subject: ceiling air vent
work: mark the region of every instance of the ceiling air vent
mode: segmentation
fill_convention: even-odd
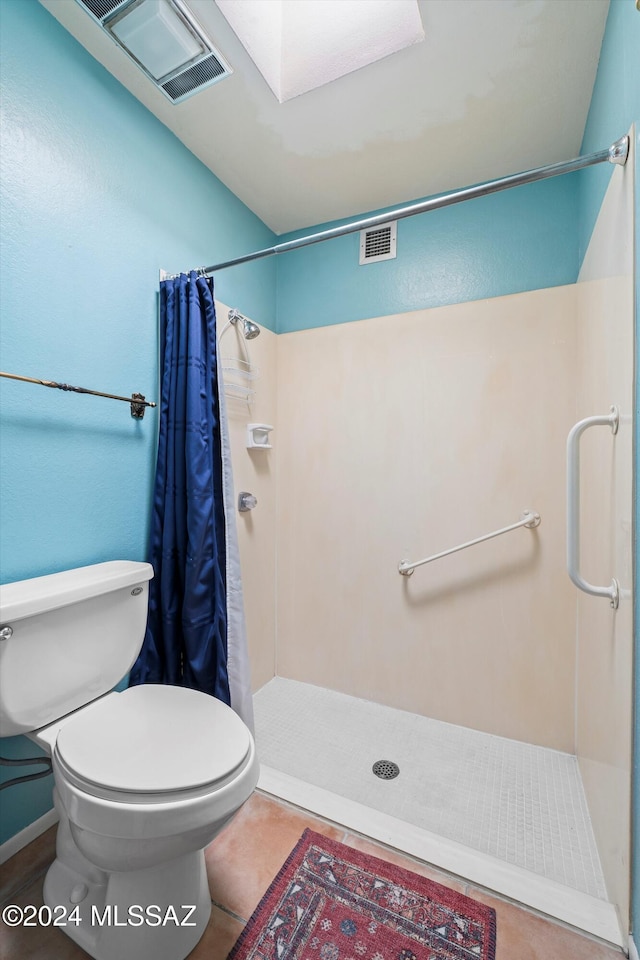
[[[229,71],[216,55],[212,53],[207,57],[201,60],[191,67],[176,75],[161,85],[166,94],[173,102],[177,102],[216,80],[228,75]]]
[[[76,0],[173,104],[178,103],[230,74],[232,70],[182,0]]]
[[[115,11],[117,7],[126,5],[129,0],[82,0],[81,5],[87,9],[97,20],[101,21],[107,17]]]
[[[396,258],[396,244],[397,222],[393,221],[360,231],[360,265],[373,262],[392,259]]]

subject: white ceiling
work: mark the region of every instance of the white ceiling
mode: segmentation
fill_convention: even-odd
[[[419,0],[426,40],[287,102],[279,103],[213,0],[186,0],[190,8],[234,70],[233,74],[178,105],[171,104],[74,0],[39,0],[63,26],[277,234],[409,201],[579,155],[610,0]]]
[[[214,0],[280,102],[292,99],[424,40],[424,31],[417,0],[292,0]]]

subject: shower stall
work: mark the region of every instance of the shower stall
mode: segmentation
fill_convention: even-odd
[[[228,403],[236,486],[256,495],[257,508],[238,517],[262,789],[620,945],[628,930],[631,732],[632,572],[633,257],[631,164],[615,169],[577,284],[283,334],[268,332],[250,344],[252,366],[260,371],[250,409],[232,394]],[[246,450],[246,419],[274,424],[272,449]],[[567,573],[567,515],[571,557],[586,585],[603,585],[602,596],[578,591]],[[567,440],[576,423],[596,415],[604,423],[573,436],[567,472]],[[434,557],[403,577],[398,564]],[[614,577],[620,587],[617,610],[608,592]],[[612,405],[620,412],[616,433],[608,420]]]

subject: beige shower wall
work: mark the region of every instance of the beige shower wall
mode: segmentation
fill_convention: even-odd
[[[634,326],[633,283],[633,156],[623,168],[615,168],[583,265],[578,284],[578,418],[607,413],[612,403],[620,407],[621,425],[615,438],[607,427],[596,427],[584,434],[581,443],[582,510],[581,525],[581,571],[589,582],[606,585],[615,576],[621,584],[620,608],[614,612],[605,600],[579,593],[577,616],[577,752],[609,896],[619,910],[622,930],[628,930],[630,851],[633,603],[632,532],[632,443]]]
[[[276,449],[278,478],[277,674],[497,734],[565,750],[574,750],[575,591],[565,572],[565,444],[576,410],[576,286],[569,286],[281,335],[277,339],[278,388]],[[537,530],[521,529],[418,569],[411,578],[400,577],[396,567],[402,558],[419,559],[516,521],[528,507],[539,511],[543,522]]]
[[[236,515],[242,575],[252,688],[256,690],[274,676],[276,615],[275,603],[276,591],[276,492],[274,450],[247,450],[247,425],[250,421],[274,425],[276,412],[277,363],[277,336],[265,328],[261,328],[261,335],[250,342],[242,341],[236,327],[231,326],[223,333],[220,344],[223,367],[239,367],[238,360],[247,362],[242,343],[248,349],[252,375],[257,375],[253,381],[227,370],[224,374],[227,384],[226,397],[236,501],[239,491],[249,491],[257,497],[258,505],[253,511]],[[231,381],[239,384],[254,392],[251,404],[232,396]],[[221,331],[227,319],[229,307],[216,302],[218,327]]]

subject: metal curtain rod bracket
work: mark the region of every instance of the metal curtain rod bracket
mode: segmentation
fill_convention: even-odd
[[[534,528],[540,525],[541,519],[540,515],[537,511],[529,510],[525,510],[521,520],[515,523],[447,550],[431,556],[419,561],[413,562],[406,560],[402,560],[398,566],[398,572],[402,575],[407,577],[412,575],[415,569],[420,566],[430,562],[444,557],[464,549],[511,531],[521,527]]]
[[[256,260],[291,251],[313,244],[384,224],[390,221],[409,217],[518,186],[572,172],[604,162],[625,165],[629,151],[629,136],[625,135],[616,141],[608,148],[567,161],[548,165],[437,196],[426,200],[314,234],[306,236],[207,267],[202,268],[206,274]]]
[[[0,372],[0,377],[36,384],[65,391],[92,395],[130,403],[131,416],[136,419],[143,419],[146,407],[156,408],[156,403],[145,400],[145,396],[140,393],[134,393],[129,397],[120,396],[62,383],[12,374],[5,372]]]

